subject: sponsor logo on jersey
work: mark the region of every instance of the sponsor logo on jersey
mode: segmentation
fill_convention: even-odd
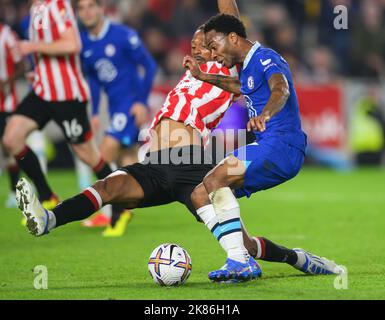
[[[266,66],[271,63],[272,60],[270,59],[264,60],[260,59],[261,64],[264,66]]]

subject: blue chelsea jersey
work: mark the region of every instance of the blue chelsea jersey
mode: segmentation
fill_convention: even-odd
[[[100,90],[103,89],[108,96],[110,112],[124,104],[128,109],[135,102],[141,102],[146,104],[156,72],[156,63],[142,43],[137,33],[131,28],[118,24],[111,23],[106,19],[102,30],[98,36],[94,36],[85,31],[81,32],[82,48],[81,54],[83,69],[90,85],[93,105],[93,114],[97,114],[100,100]]]
[[[250,118],[261,114],[270,97],[271,94],[268,82],[269,78],[274,74],[279,73],[285,75],[289,84],[290,96],[288,100],[280,112],[274,115],[267,123],[265,132],[255,132],[257,140],[263,139],[269,137],[278,137],[287,143],[304,151],[306,147],[306,137],[301,128],[301,124],[299,112],[299,105],[288,63],[274,50],[263,47],[257,41],[248,54],[243,64],[243,67],[240,73],[241,91],[245,98]]]

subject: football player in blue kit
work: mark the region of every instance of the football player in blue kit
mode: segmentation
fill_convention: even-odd
[[[282,56],[271,49],[263,47],[260,43],[247,40],[245,28],[242,22],[233,15],[220,14],[210,19],[204,26],[207,47],[211,50],[213,59],[229,68],[239,64],[241,68],[239,78],[219,75],[211,75],[203,73],[196,62],[192,58],[188,59],[187,65],[194,76],[198,79],[215,85],[225,90],[245,97],[249,114],[248,131],[254,131],[256,138],[255,142],[235,150],[206,175],[202,184],[196,187],[192,195],[192,200],[199,216],[217,239],[227,253],[226,264],[220,269],[209,273],[209,278],[214,281],[243,281],[251,279],[252,271],[248,261],[248,253],[245,247],[245,242],[259,240],[241,234],[245,229],[241,221],[239,204],[236,197],[250,196],[256,192],[277,186],[295,177],[299,172],[304,161],[306,144],[306,136],[301,127],[298,102],[289,66]],[[306,273],[313,274],[339,274],[342,269],[332,261],[311,254],[301,249],[290,250],[269,242],[263,243],[272,255],[270,261],[278,261],[274,256],[283,256],[290,257],[290,261],[283,261]]]
[[[150,93],[157,68],[156,62],[144,46],[136,31],[126,26],[110,22],[104,14],[104,8],[100,0],[76,0],[76,6],[77,14],[85,30],[81,31],[82,49],[82,65],[90,86],[92,99],[92,126],[94,131],[100,131],[99,109],[101,89],[107,94],[109,108],[110,124],[102,141],[100,148],[103,159],[109,163],[116,162],[120,165],[128,165],[138,162],[137,154],[139,149],[138,138],[140,127],[146,124],[148,120],[147,100]],[[111,226],[105,230],[104,236],[120,236],[124,231],[126,223],[131,219],[131,214],[127,211],[121,215],[113,208]],[[100,220],[101,214],[93,219]]]

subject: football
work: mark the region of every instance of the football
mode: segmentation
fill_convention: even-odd
[[[186,250],[176,244],[162,244],[154,249],[149,258],[148,267],[150,274],[156,283],[162,286],[176,286],[185,283],[190,275],[192,268],[192,261]]]

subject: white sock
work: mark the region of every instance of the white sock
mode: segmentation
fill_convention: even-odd
[[[228,258],[242,263],[246,263],[248,259],[248,253],[244,245],[240,217],[240,210],[238,202],[229,187],[219,189],[215,192],[210,194],[210,198],[211,198],[221,226],[221,238],[224,242],[224,246],[227,250]]]
[[[303,267],[306,261],[306,257],[304,253],[302,252],[298,252],[298,251],[296,252],[298,259],[295,265],[294,266],[295,268],[300,269]]]
[[[53,212],[47,210],[48,216],[48,231],[49,231],[55,228],[56,226],[56,218]]]
[[[221,233],[218,217],[212,204],[211,204],[204,206],[196,210],[198,215],[210,231],[214,235],[217,240]],[[227,254],[227,250],[228,251],[225,245],[224,239],[220,238],[219,242]]]

